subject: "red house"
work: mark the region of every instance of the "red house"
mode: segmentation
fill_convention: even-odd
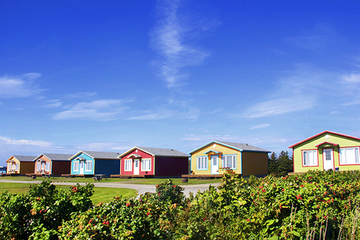
[[[120,175],[124,176],[128,175],[129,176],[145,176],[168,177],[179,177],[183,174],[188,174],[189,155],[178,151],[173,149],[156,148],[142,147],[134,147],[119,156],[120,160]]]

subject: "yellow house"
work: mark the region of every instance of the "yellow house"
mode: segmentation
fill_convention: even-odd
[[[306,172],[310,170],[337,170],[341,171],[352,170],[360,170],[360,161],[359,154],[360,138],[345,135],[329,131],[324,131],[289,147],[293,149],[293,168],[294,173],[299,173]]]
[[[14,155],[10,157],[10,158],[6,160],[7,166],[7,175],[24,175],[27,173],[31,173],[34,171],[34,167],[35,165],[33,160],[37,157],[35,156],[26,156]]]
[[[268,174],[268,155],[269,151],[246,144],[220,141],[212,141],[190,152],[190,171],[192,175],[220,175],[224,173],[229,169],[233,170],[237,174],[244,176],[255,175],[264,175]]]

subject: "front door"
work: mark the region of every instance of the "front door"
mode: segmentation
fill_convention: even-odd
[[[334,171],[333,156],[333,149],[324,149],[323,152],[323,160],[324,170],[326,170],[333,169]]]
[[[218,155],[212,155],[211,158],[211,174],[218,174],[219,166],[219,159]]]
[[[139,175],[139,159],[134,159],[134,175]]]
[[[80,167],[79,171],[80,169],[80,174],[84,174],[85,162],[86,161],[80,161],[80,165],[79,169]]]

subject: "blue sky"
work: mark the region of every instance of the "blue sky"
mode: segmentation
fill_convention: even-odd
[[[80,150],[116,151],[123,152],[134,146],[173,148],[187,153],[212,140],[219,140],[246,143],[278,153],[293,144],[325,130],[360,137],[360,3],[356,1],[144,1],[40,1],[23,1],[0,1],[0,165],[12,155],[38,155],[42,153],[75,153]]]

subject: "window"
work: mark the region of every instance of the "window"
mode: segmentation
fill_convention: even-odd
[[[197,169],[200,170],[207,170],[208,168],[208,160],[207,156],[201,156],[197,157]]]
[[[73,171],[79,171],[79,161],[74,161],[73,164]]]
[[[50,162],[46,162],[45,169],[45,171],[50,171]]]
[[[15,171],[18,171],[19,167],[19,164],[17,162],[15,166]]]
[[[132,171],[132,159],[125,159],[124,164],[124,170],[127,171]]]
[[[222,167],[227,167],[232,169],[236,169],[236,155],[223,155],[222,162]]]
[[[92,161],[86,161],[85,166],[85,171],[92,171]]]
[[[150,171],[151,169],[151,164],[150,166],[151,162],[151,159],[142,159],[141,162],[141,171]]]
[[[317,150],[305,150],[307,151],[303,151],[303,166],[317,166],[318,164]]]
[[[343,164],[358,164],[360,163],[359,154],[359,147],[355,147],[353,148],[341,148],[340,151],[340,163]]]
[[[39,160],[37,163],[37,171],[40,171],[41,169],[41,162]]]

